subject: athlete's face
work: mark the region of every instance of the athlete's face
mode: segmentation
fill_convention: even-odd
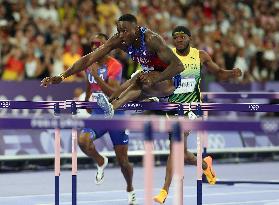
[[[191,40],[189,36],[187,34],[181,33],[177,33],[179,34],[174,34],[173,39],[173,43],[176,49],[179,50],[184,50],[188,48],[190,43],[190,39]]]
[[[105,43],[106,39],[105,41],[105,38],[97,35],[95,36],[90,40],[90,44],[92,51],[93,51]]]
[[[127,45],[132,44],[135,40],[136,38],[137,24],[132,22],[124,21],[118,21],[117,24],[117,29],[119,36],[121,40],[124,45],[126,44]]]

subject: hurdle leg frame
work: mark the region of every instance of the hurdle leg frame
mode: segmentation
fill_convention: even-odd
[[[77,130],[78,129],[74,128],[72,130],[72,205],[77,205]],[[76,117],[74,117],[77,113],[77,109],[76,104],[77,103],[73,102],[71,104],[71,112],[74,119]]]
[[[154,161],[154,157],[152,152],[153,148],[153,132],[151,122],[146,122],[148,123],[144,124],[144,144],[145,148],[144,161],[144,177],[145,175],[144,182],[144,188],[145,186],[144,193],[144,203],[145,205],[152,204],[153,202],[152,196],[153,192],[153,178],[154,174],[153,173]]]
[[[54,149],[55,155],[54,162],[55,186],[55,194],[54,192],[55,198],[55,205],[59,205],[59,200],[60,178],[59,180],[61,169],[60,162],[60,158],[61,140],[61,132],[59,128],[56,128],[55,131],[55,138]],[[59,103],[55,103],[54,106],[54,115],[58,117],[60,113],[60,110]]]
[[[60,173],[60,149],[61,133],[59,128],[55,129],[55,158],[54,162],[55,180],[55,205],[59,205],[59,189],[60,185],[59,181]]]
[[[202,163],[203,160],[202,155],[202,132],[198,131],[197,134],[197,205],[202,205],[202,178],[203,174]]]
[[[172,133],[172,138],[173,140],[172,145],[173,147],[172,152],[173,150],[172,159],[172,165],[174,169],[173,172],[174,189],[174,193],[173,204],[176,205],[183,205],[183,188],[184,168],[184,146],[183,133],[181,130],[181,126],[179,122],[177,122],[173,124]]]

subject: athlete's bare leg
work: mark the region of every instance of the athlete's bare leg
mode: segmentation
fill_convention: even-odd
[[[136,83],[136,82],[138,78],[141,73],[140,71],[139,73],[138,73],[130,79],[125,82],[113,93],[112,94],[109,98],[109,102],[111,102],[118,98],[119,98],[119,97],[123,91],[126,91],[124,90],[128,89],[128,87],[135,83]]]
[[[98,166],[102,166],[104,163],[104,159],[99,153],[96,149],[92,139],[90,138],[91,134],[89,133],[81,133],[78,138],[78,142],[79,146],[84,153],[89,157],[96,161],[98,165]]]
[[[170,144],[170,153],[168,157],[166,169],[166,173],[165,180],[163,188],[165,190],[168,192],[171,184],[173,174],[172,171],[172,141]],[[184,141],[185,146],[184,153],[184,159],[186,164],[195,165],[197,164],[197,159],[195,155],[187,150],[187,138],[189,134],[189,132],[188,132],[184,134],[185,142]],[[203,160],[202,165],[203,170],[207,169],[207,165],[205,161],[204,162]]]
[[[127,192],[130,192],[134,190],[132,183],[133,175],[133,168],[131,164],[129,163],[128,154],[127,155],[128,149],[128,145],[117,145],[114,147],[117,160],[121,168],[121,171],[125,179],[127,184],[127,189],[126,187]]]
[[[138,100],[139,97],[143,95],[149,97],[164,97],[169,95],[173,93],[174,89],[175,89],[173,85],[172,80],[167,80],[157,83],[150,88],[146,88],[139,80],[133,80],[132,82],[131,80],[129,87],[120,94],[120,96],[113,101],[112,102],[113,109],[115,110],[117,109],[126,103],[130,101]],[[147,75],[159,75],[159,73],[157,72],[149,72],[151,73],[147,73]]]

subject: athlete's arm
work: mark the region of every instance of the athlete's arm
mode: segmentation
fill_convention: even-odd
[[[222,80],[226,81],[230,79],[240,77],[242,74],[241,70],[239,68],[235,68],[231,70],[226,70],[221,68],[214,62],[213,61],[211,57],[209,56],[207,52],[200,50],[199,53],[202,64],[206,66],[206,68],[220,80]]]
[[[86,90],[85,101],[88,101],[91,95],[91,90],[89,81],[86,79]]]
[[[63,73],[59,76],[49,77],[44,78],[41,82],[41,85],[46,87],[50,84],[57,84],[61,82],[66,78],[83,70],[84,70],[100,59],[106,55],[120,44],[120,39],[118,38],[118,34],[117,34],[113,36],[101,46],[99,48],[92,52],[84,56],[77,61]]]
[[[89,101],[91,95],[91,91],[90,84],[86,76],[86,90],[85,97],[85,101]],[[92,109],[88,108],[86,109],[89,114],[91,114],[92,113]]]
[[[155,79],[152,79],[152,84],[162,81],[170,79],[184,70],[184,68],[181,62],[175,55],[171,49],[169,48],[165,42],[160,36],[152,34],[148,39],[147,37],[147,43],[151,48],[151,49],[155,51],[160,59],[165,63],[169,65],[168,66],[164,71],[160,73],[159,77]]]

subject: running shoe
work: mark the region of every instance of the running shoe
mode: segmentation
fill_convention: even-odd
[[[97,164],[97,171],[95,179],[95,184],[100,185],[102,182],[103,184],[104,178],[104,170],[108,164],[108,158],[104,156],[103,155],[104,160],[104,164],[102,166],[98,166]]]
[[[205,174],[205,175],[209,184],[213,184],[212,185],[216,183],[216,177],[214,169],[213,171],[212,161],[212,157],[208,156],[204,158],[204,162],[205,161],[207,165],[207,169],[202,172]]]
[[[165,189],[161,189],[159,194],[154,197],[153,200],[158,203],[161,204],[163,204],[165,201],[168,195],[167,191]]]

